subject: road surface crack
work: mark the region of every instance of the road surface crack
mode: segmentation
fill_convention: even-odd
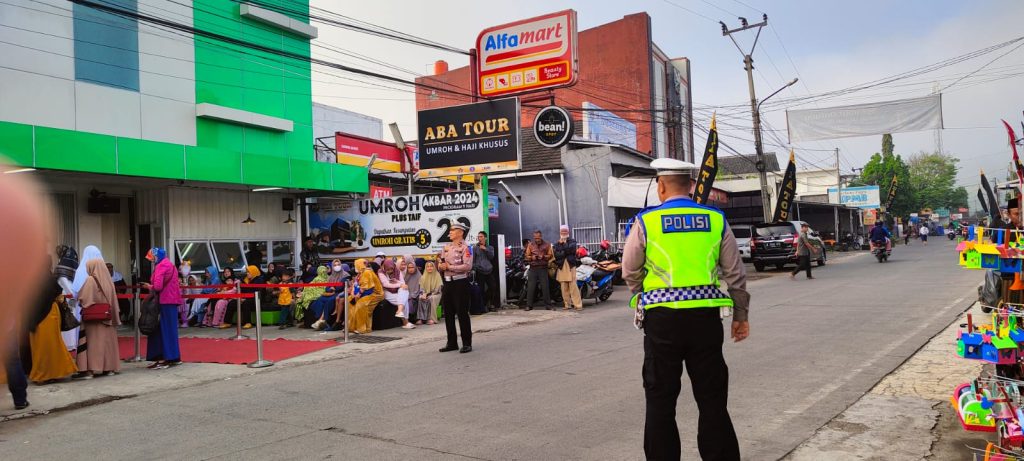
[[[367,439],[401,446],[405,447],[431,451],[440,454],[452,456],[456,456],[469,459],[484,461],[493,461],[487,458],[484,458],[428,447],[404,443],[394,439],[363,433],[349,432],[343,428],[333,427],[322,428],[321,431],[337,433],[349,436]]]

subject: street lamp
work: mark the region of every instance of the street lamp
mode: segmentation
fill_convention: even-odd
[[[760,113],[760,106],[769,99],[797,82],[799,78],[795,78],[782,87],[778,89],[765,98],[755,104],[753,81],[752,75],[748,68],[749,86],[752,99],[755,149],[757,160],[756,164],[759,172],[761,187],[762,209],[765,222],[770,221],[772,216],[771,209],[771,205],[768,200],[767,179],[762,141]]]
[[[798,78],[795,78],[768,96],[763,99],[757,104],[756,108],[759,113],[760,110],[760,105],[769,99],[782,91],[798,82]]]

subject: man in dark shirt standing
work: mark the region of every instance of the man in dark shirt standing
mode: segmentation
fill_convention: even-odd
[[[544,240],[540,230],[534,231],[534,238],[527,247],[525,253],[525,258],[526,262],[529,266],[528,274],[527,293],[527,310],[532,310],[538,283],[542,289],[544,304],[548,309],[554,309],[551,303],[550,292],[550,285],[548,271],[549,262],[554,259],[552,245]]]

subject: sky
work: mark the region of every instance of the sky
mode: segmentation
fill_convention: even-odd
[[[753,153],[747,81],[740,52],[727,37],[722,37],[719,19],[732,28],[739,26],[738,15],[759,23],[762,12],[769,15],[769,26],[764,28],[754,52],[756,93],[763,98],[797,76],[800,81],[771,99],[780,102],[873,81],[1023,36],[1024,2],[985,0],[967,2],[942,0],[862,1],[805,0],[781,1],[738,0],[546,1],[493,2],[440,0],[431,2],[311,0],[312,6],[463,49],[471,48],[480,29],[568,8],[577,10],[580,31],[644,11],[652,17],[653,40],[670,58],[685,57],[691,59],[695,125],[708,126],[712,111],[719,114],[720,139],[742,153]],[[763,111],[765,151],[777,152],[783,162],[789,146],[796,148],[799,168],[833,167],[834,149],[839,147],[843,174],[863,166],[874,152],[880,151],[881,136],[788,144],[785,110],[836,106],[923,96],[942,88],[944,127],[941,133],[942,151],[961,159],[958,180],[974,199],[980,167],[992,178],[1004,179],[1011,153],[1000,119],[1006,119],[1020,131],[1024,105],[1018,91],[1024,81],[1024,47],[1013,50],[1020,42],[985,55],[877,88],[805,105],[782,104]],[[317,23],[321,34],[314,42],[314,56],[408,79],[430,72],[435,59],[447,60],[452,68],[468,65],[467,56],[384,39]],[[406,138],[415,136],[415,102],[411,87],[381,82],[314,67],[314,100],[383,119],[384,123],[397,122]],[[894,134],[895,151],[906,159],[920,152],[936,152],[940,140],[935,131]],[[754,30],[735,35],[741,46],[749,50]],[[368,56],[404,70],[380,66],[353,54]],[[696,128],[696,147],[705,142]],[[746,103],[747,110],[734,107]]]

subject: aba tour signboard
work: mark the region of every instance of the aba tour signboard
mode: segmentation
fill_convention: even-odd
[[[434,177],[473,174],[485,174],[518,169],[520,164],[519,119],[520,110],[518,98],[507,98],[482,102],[418,111],[418,141],[420,177]]]
[[[476,69],[480,96],[492,97],[572,85],[576,83],[578,73],[577,54],[577,23],[575,10],[565,10],[558,12],[487,28],[478,35],[476,46],[478,56]]]

